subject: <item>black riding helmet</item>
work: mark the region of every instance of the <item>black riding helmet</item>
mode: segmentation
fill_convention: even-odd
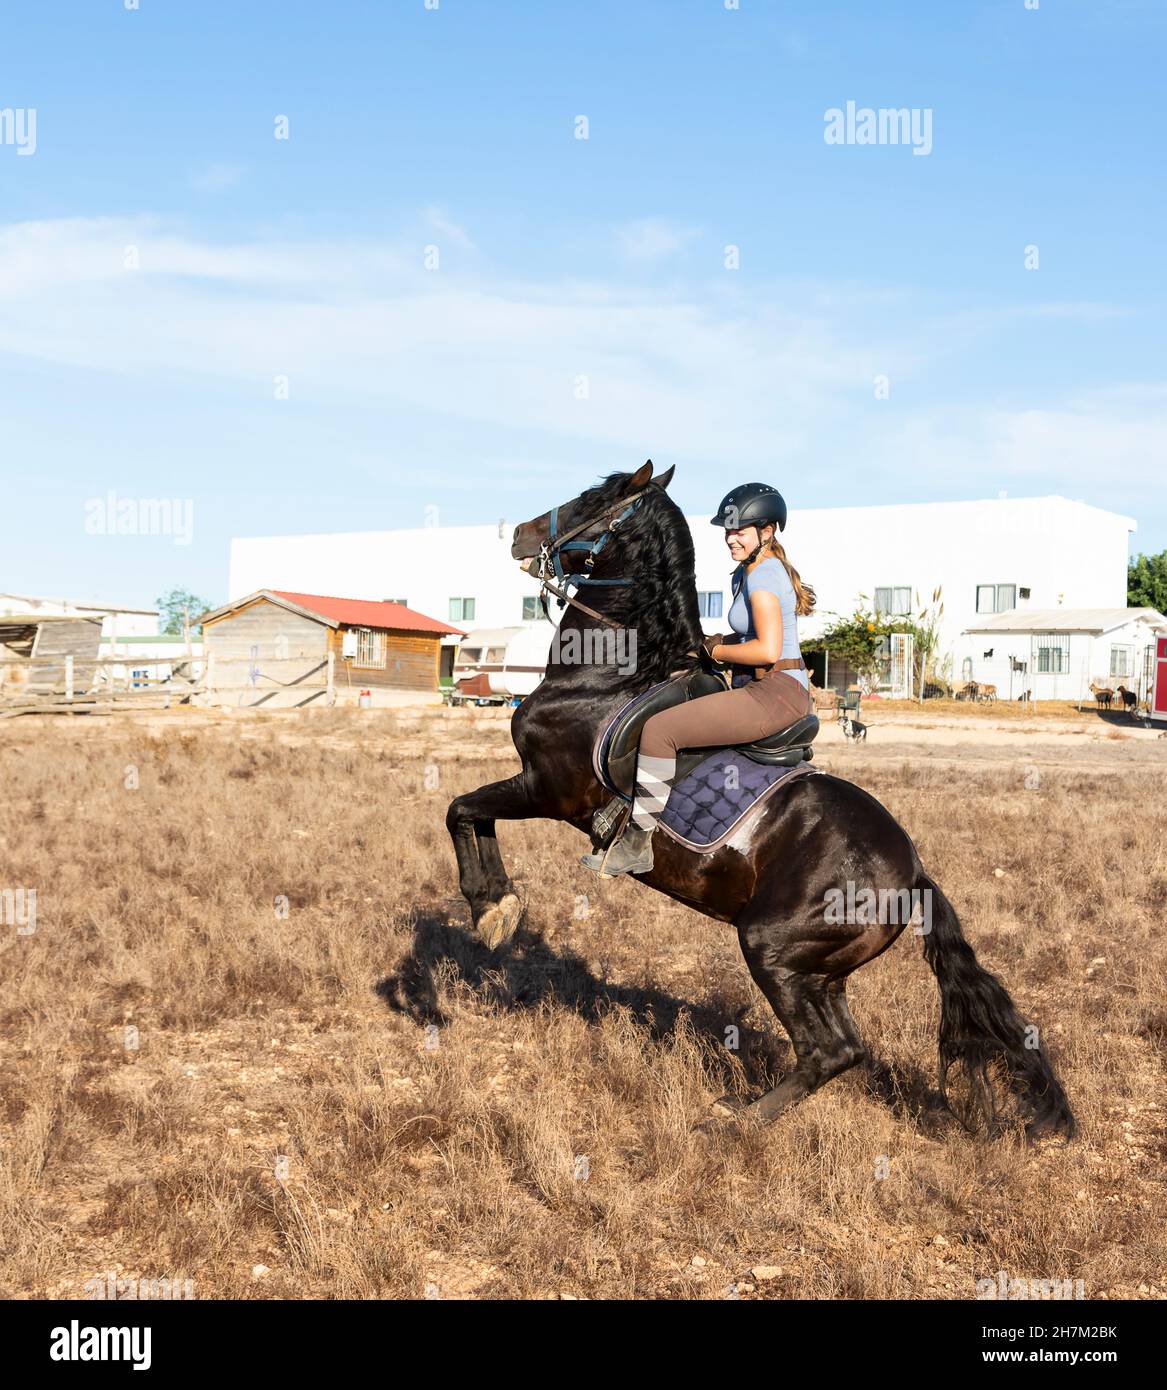
[[[780,493],[773,487],[760,483],[748,483],[736,487],[725,496],[715,514],[711,519],[711,524],[731,529],[753,525],[759,527],[767,523],[776,524],[778,531],[784,531],[787,517],[787,506]]]

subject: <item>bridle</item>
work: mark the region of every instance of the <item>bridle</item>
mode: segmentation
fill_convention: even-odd
[[[597,578],[588,573],[578,574],[564,572],[559,553],[570,550],[586,551],[585,570],[590,571],[612,532],[618,529],[636,509],[640,500],[650,489],[651,485],[622,499],[605,510],[557,537],[559,506],[551,509],[548,539],[540,544],[537,575],[541,586],[538,596],[545,616],[550,620],[546,596],[548,592],[556,596],[559,607],[569,604],[605,625],[619,629],[621,624],[585,604],[549,580],[550,569],[565,586],[588,584],[601,585],[620,585],[632,583],[627,577]],[[684,655],[694,657],[704,669],[712,671],[718,669],[705,647],[688,650]],[[605,523],[599,535],[591,541],[573,539],[599,523]]]
[[[620,500],[605,510],[558,536],[558,506],[551,508],[548,539],[540,544],[537,574],[541,586],[539,598],[545,616],[550,619],[546,596],[548,592],[556,596],[560,607],[567,603],[608,626],[619,628],[620,624],[583,603],[566,590],[573,585],[621,585],[631,583],[631,578],[594,578],[590,572],[609,538],[634,512],[640,499],[650,491],[647,487]],[[586,551],[585,573],[577,574],[564,571],[560,556],[564,551]],[[574,538],[602,522],[604,526],[599,535],[590,541]],[[565,588],[561,588],[550,580],[551,571]]]

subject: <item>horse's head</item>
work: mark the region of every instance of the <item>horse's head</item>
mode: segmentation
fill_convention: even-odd
[[[634,680],[640,687],[658,681],[696,661],[703,637],[695,584],[693,540],[687,521],[665,491],[674,474],[672,467],[654,478],[651,459],[633,473],[614,473],[580,495],[515,528],[511,554],[540,581],[540,594],[553,593],[561,607],[570,603],[571,625],[577,628],[595,625],[610,635],[630,634],[637,641]]]
[[[664,490],[672,478],[674,467],[653,478],[653,464],[650,460],[632,474],[613,474],[602,483],[530,520],[516,526],[512,542],[512,557],[518,561],[539,560],[552,566],[557,559],[564,574],[581,573],[591,569],[597,555],[650,488]]]

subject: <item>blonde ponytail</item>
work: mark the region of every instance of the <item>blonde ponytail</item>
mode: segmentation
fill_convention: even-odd
[[[765,548],[783,564],[790,578],[796,597],[796,615],[807,616],[813,611],[817,601],[814,589],[802,581],[798,572],[788,560],[783,547],[775,535]]]

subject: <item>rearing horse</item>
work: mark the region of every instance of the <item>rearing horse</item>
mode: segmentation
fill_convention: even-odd
[[[978,963],[951,905],[924,869],[909,835],[880,803],[853,783],[822,773],[793,780],[755,814],[749,834],[704,855],[658,833],[653,868],[638,880],[710,917],[734,924],[749,971],[791,1039],[797,1064],[775,1087],[744,1109],[765,1122],[868,1056],[844,997],[847,976],[888,949],[906,923],[842,919],[823,905],[870,893],[912,894],[911,902],[931,902],[931,923],[922,932],[924,957],[937,978],[941,996],[939,1052],[941,1094],[952,1065],[963,1065],[992,1133],[1000,1130],[989,1067],[999,1063],[1031,1135],[1074,1131],[1067,1097],[1045,1053],[1031,1042],[1005,987]],[[612,796],[593,773],[591,747],[602,723],[637,693],[697,664],[702,657],[692,538],[685,517],[666,492],[673,468],[654,478],[651,460],[633,474],[617,473],[567,503],[515,528],[511,553],[518,562],[538,559],[544,586],[558,592],[546,570],[552,560],[556,576],[579,576],[597,609],[570,596],[542,683],[515,710],[510,731],[523,766],[520,773],[453,799],[445,817],[458,860],[460,887],[483,939],[494,948],[514,935],[523,909],[496,840],[496,820],[544,818],[566,822],[590,835],[593,814]],[[598,630],[606,626],[636,635],[636,661],[561,662],[559,650],[611,652]],[[728,1096],[718,1103],[723,1112],[739,1106]]]

